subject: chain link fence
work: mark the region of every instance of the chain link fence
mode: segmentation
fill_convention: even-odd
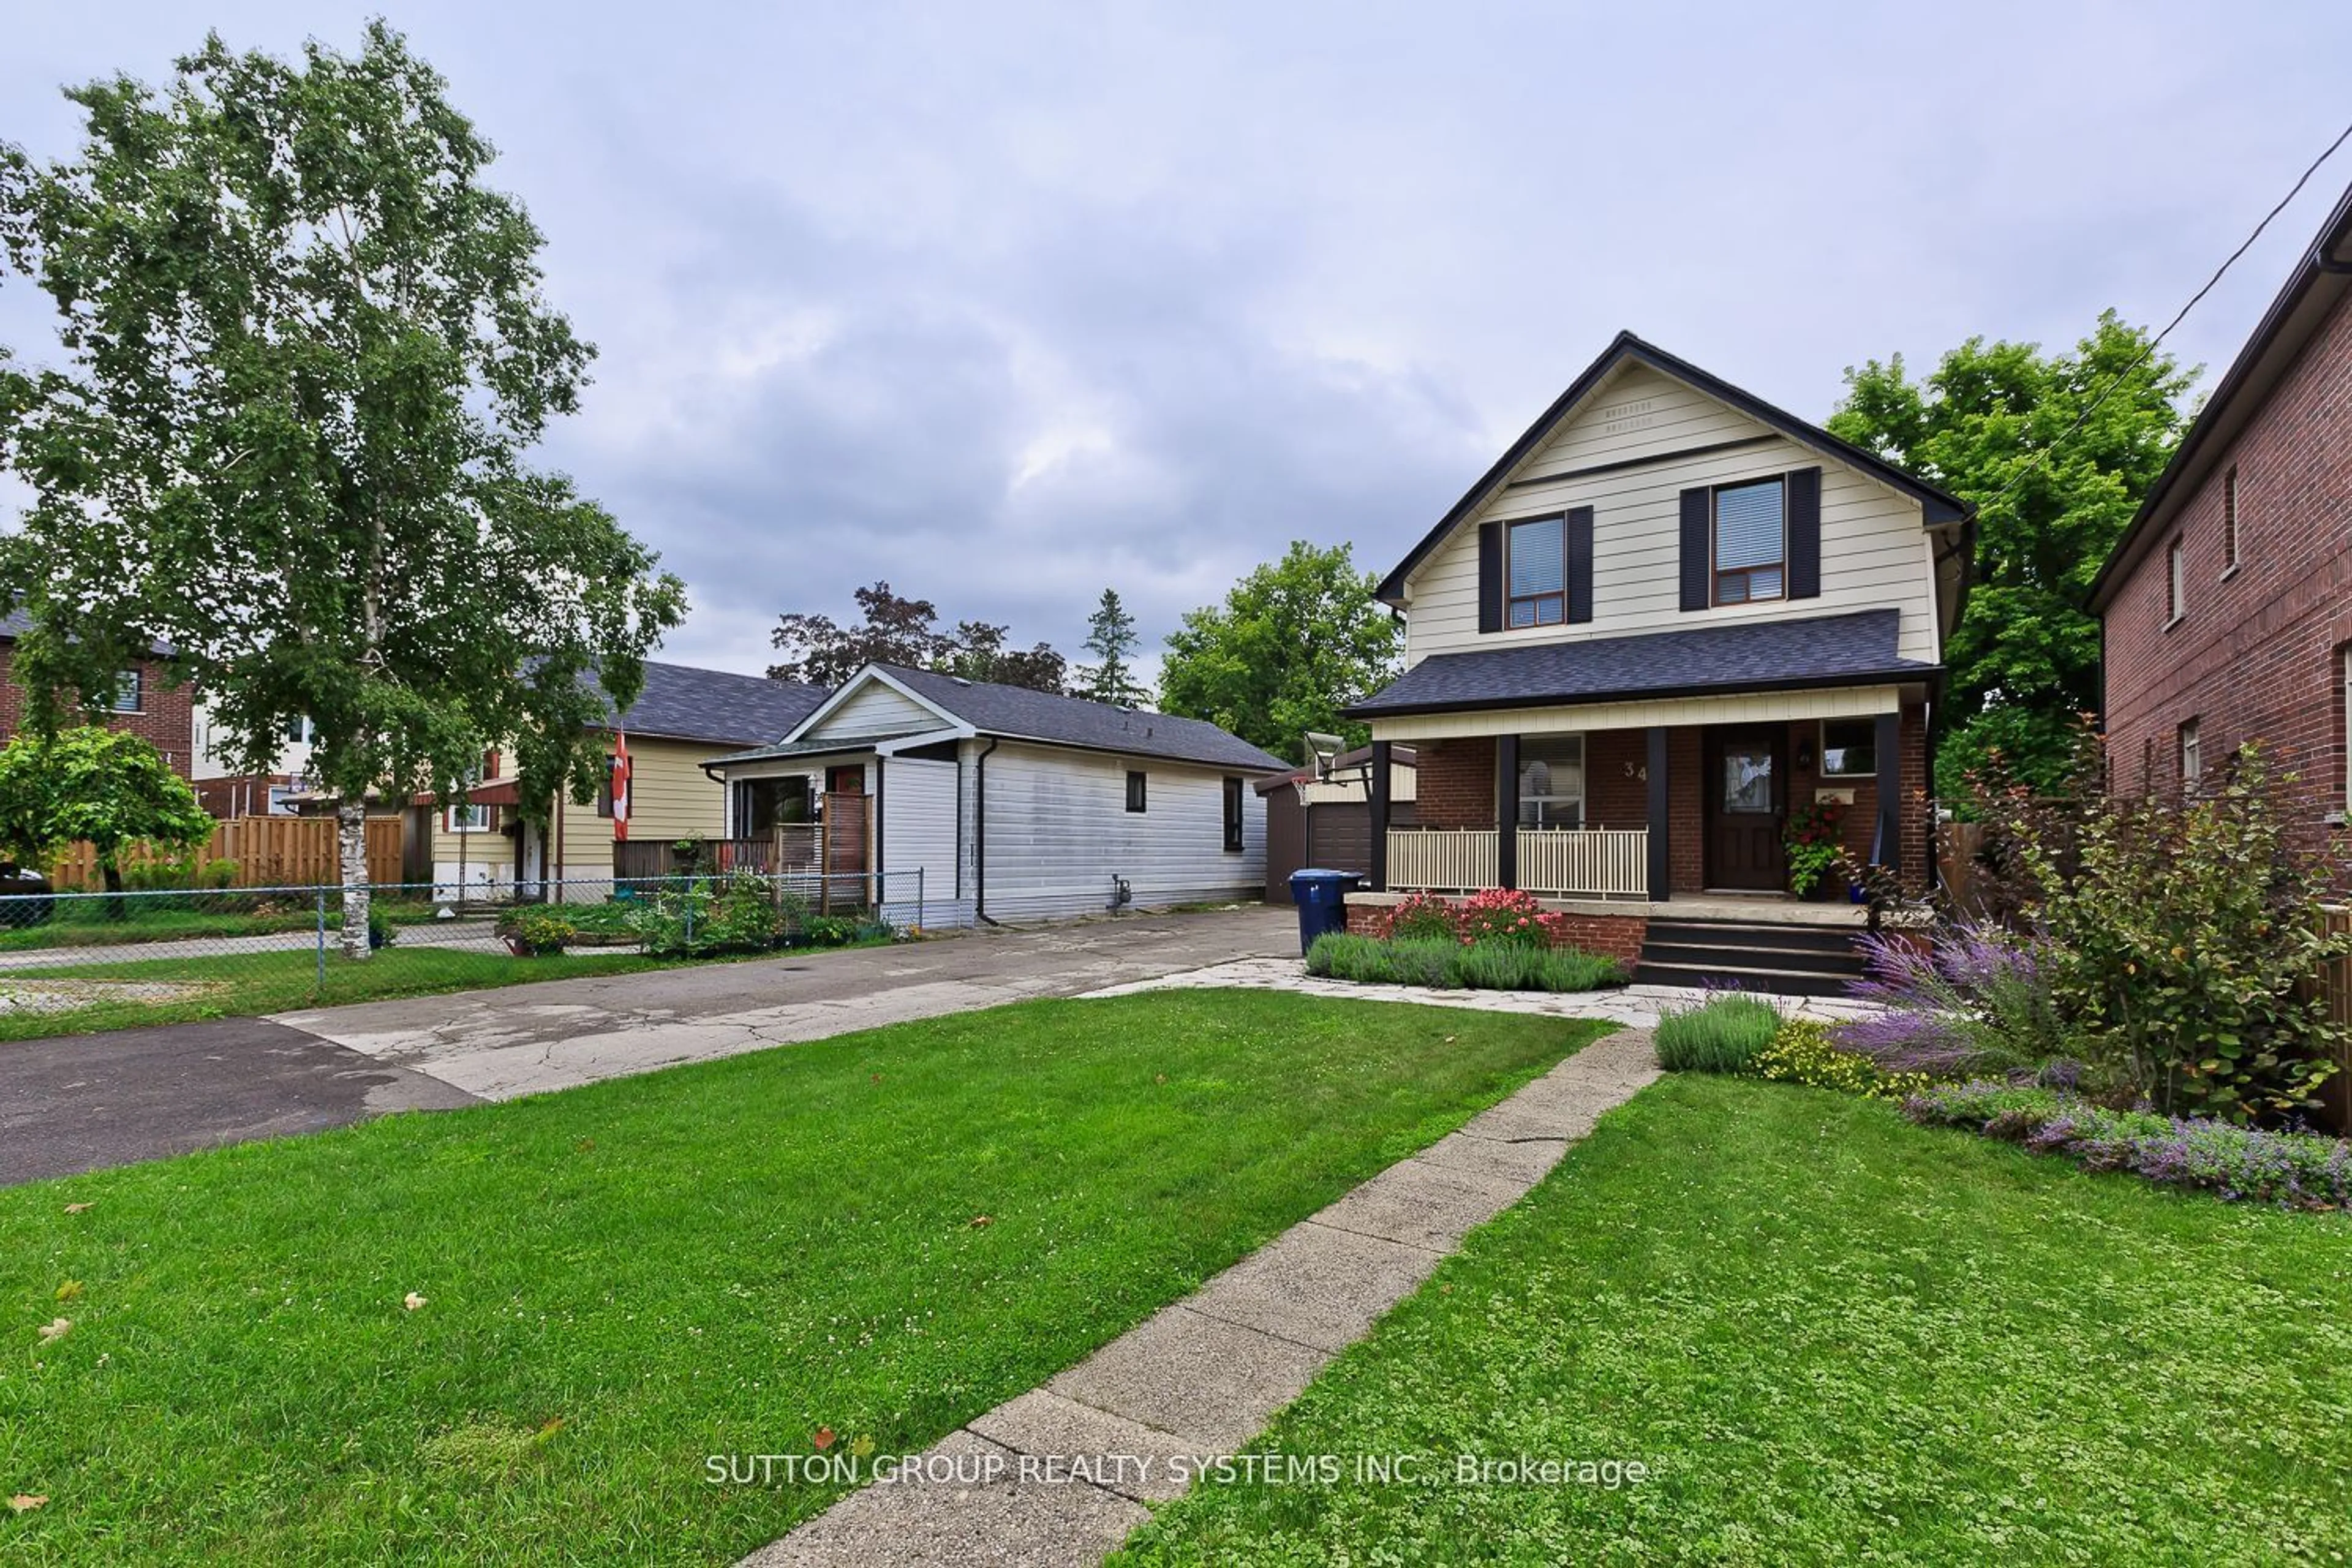
[[[768,952],[896,940],[921,931],[927,910],[924,871],[880,874],[754,873],[565,879],[459,889],[448,884],[387,884],[370,889],[365,961],[346,955],[342,889],[330,886],[0,893],[0,1040],[220,1016],[249,1016],[369,997],[457,990]]]

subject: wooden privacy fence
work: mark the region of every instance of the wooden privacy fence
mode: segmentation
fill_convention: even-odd
[[[341,883],[339,825],[332,817],[249,816],[218,822],[200,861],[234,861],[236,871],[228,885],[239,887],[296,887]],[[381,885],[401,880],[404,826],[397,816],[371,816],[365,821],[369,880]],[[81,842],[50,866],[51,881],[58,889],[98,889],[104,885],[92,846]],[[124,869],[170,862],[172,857],[141,847],[121,857]]]

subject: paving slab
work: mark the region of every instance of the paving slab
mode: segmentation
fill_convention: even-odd
[[[1145,1515],[1139,1504],[1180,1497],[1200,1468],[1184,1462],[1237,1452],[1340,1351],[1370,1332],[1381,1315],[1418,1287],[1472,1227],[1526,1194],[1610,1102],[1620,1103],[1658,1075],[1648,1035],[1608,1036],[1490,1110],[1471,1125],[1529,1130],[1523,1138],[1477,1134],[1468,1126],[1381,1174],[1056,1377],[989,1412],[940,1446],[942,1452],[974,1452],[975,1443],[1045,1464],[1085,1465],[1078,1486],[978,1489],[943,1494],[932,1488],[870,1486],[746,1561],[758,1568],[787,1563],[1099,1563]],[[1095,1498],[1066,1495],[1083,1485]]]
[[[904,1479],[869,1486],[744,1561],[747,1568],[958,1568],[969,1564],[1003,1564],[1026,1568],[1071,1568],[1098,1563],[1150,1515],[1142,1504],[1087,1483],[1030,1479],[1013,1450],[961,1430],[925,1453],[949,1479]]]
[[[1453,1251],[1463,1237],[1521,1197],[1528,1184],[1423,1162],[1416,1157],[1401,1162],[1357,1188],[1313,1217],[1319,1224],[1440,1253]]]
[[[1165,1431],[1190,1433],[1226,1449],[1244,1442],[1303,1389],[1328,1359],[1327,1352],[1202,1315],[1181,1303],[1162,1311],[1046,1384],[1050,1392]]]
[[[1186,1304],[1193,1311],[1297,1343],[1336,1352],[1368,1333],[1380,1316],[1418,1287],[1442,1260],[1439,1253],[1310,1222],[1299,1225],[1204,1285]]]
[[[1223,1452],[1217,1444],[1161,1430],[1041,1388],[1024,1394],[968,1424],[968,1430],[1019,1454],[1082,1463],[1104,1489],[1144,1502],[1166,1500],[1182,1494],[1199,1461]]]

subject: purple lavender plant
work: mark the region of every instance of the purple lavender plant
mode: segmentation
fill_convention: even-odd
[[[2063,1035],[2044,981],[2040,955],[2025,941],[1988,924],[1960,923],[1939,930],[1925,945],[1900,932],[1868,932],[1860,938],[1866,976],[1851,988],[1856,998],[1879,1005],[1879,1013],[1842,1026],[1834,1039],[1839,1047],[1867,1056],[1888,1072],[1921,1071],[1941,1076],[2036,1067],[2058,1052]]]

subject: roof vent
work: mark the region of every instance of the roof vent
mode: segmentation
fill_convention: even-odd
[[[969,679],[957,675],[950,675],[950,679],[953,683],[962,687],[969,687],[973,684]]]

